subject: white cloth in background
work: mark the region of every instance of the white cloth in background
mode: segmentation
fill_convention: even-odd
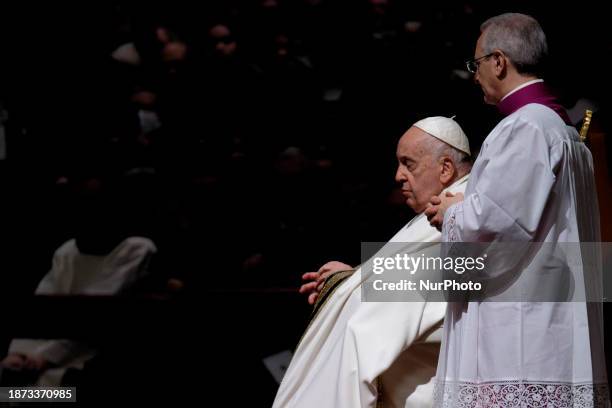
[[[123,241],[107,255],[103,256],[83,254],[79,252],[74,239],[68,241],[57,249],[53,257],[51,270],[43,277],[36,290],[36,295],[115,295],[132,285],[147,273],[148,260],[157,250],[152,240],[141,237],[129,237]],[[19,353],[29,355],[39,356],[60,367],[46,370],[39,379],[38,385],[58,386],[66,368],[83,368],[84,363],[95,355],[96,350],[82,343],[64,339],[51,340],[25,339],[14,339],[10,344],[9,353]]]

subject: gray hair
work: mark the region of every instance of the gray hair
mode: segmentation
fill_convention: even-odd
[[[540,25],[533,17],[518,13],[505,13],[486,20],[480,27],[482,35],[482,46],[485,54],[490,54],[497,48],[505,53],[520,74],[538,74],[548,53],[548,49],[546,37]]]
[[[446,143],[434,137],[428,137],[425,146],[435,160],[445,156],[449,157],[453,162],[458,172],[463,175],[470,171],[472,166],[472,159],[470,155],[453,147]]]

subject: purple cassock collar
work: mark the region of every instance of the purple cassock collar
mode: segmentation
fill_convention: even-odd
[[[543,82],[536,82],[518,90],[507,97],[497,104],[498,109],[502,115],[507,116],[524,106],[531,103],[537,103],[548,107],[556,112],[567,125],[572,125],[565,109],[558,101],[556,97],[550,92]]]

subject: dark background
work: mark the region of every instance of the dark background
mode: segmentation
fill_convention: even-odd
[[[481,91],[466,73],[463,61],[472,57],[481,21],[505,11],[525,12],[538,18],[547,34],[551,56],[545,78],[568,108],[585,98],[596,108],[594,126],[609,134],[611,33],[603,7],[595,4],[554,6],[529,2],[431,2],[344,0],[242,1],[187,2],[90,2],[55,4],[23,1],[3,3],[0,27],[0,108],[5,112],[6,158],[0,161],[0,223],[2,285],[0,291],[6,313],[4,339],[19,335],[52,336],[51,329],[99,342],[104,351],[79,384],[87,400],[102,398],[103,384],[115,384],[123,396],[130,382],[144,388],[157,383],[156,394],[168,397],[186,383],[213,401],[270,405],[276,386],[260,358],[295,346],[310,310],[296,291],[302,274],[332,259],[358,264],[361,241],[387,241],[412,215],[394,185],[395,143],[411,123],[426,116],[457,116],[475,151],[499,119],[493,107],[483,105]],[[53,252],[66,240],[79,235],[92,218],[105,220],[105,226],[130,226],[128,233],[150,237],[160,250],[151,267],[151,277],[127,299],[68,299],[63,304],[27,298],[49,267]],[[229,59],[218,56],[209,29],[219,23],[227,26],[237,50]],[[110,54],[121,45],[132,42],[142,59],[137,67],[116,61]],[[146,134],[137,114],[142,108],[156,113],[162,126]],[[168,289],[166,282],[172,278],[184,283],[180,291]],[[170,41],[161,41],[157,31],[164,27]]]

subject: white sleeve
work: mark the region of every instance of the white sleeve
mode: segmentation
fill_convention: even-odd
[[[555,179],[554,171],[561,160],[563,146],[561,142],[550,146],[542,128],[519,118],[503,128],[487,146],[486,150],[474,166],[472,180],[475,184],[469,188],[464,201],[450,208],[445,215],[443,241],[484,242],[521,242],[533,240],[541,223],[548,202],[553,198],[551,194]]]

